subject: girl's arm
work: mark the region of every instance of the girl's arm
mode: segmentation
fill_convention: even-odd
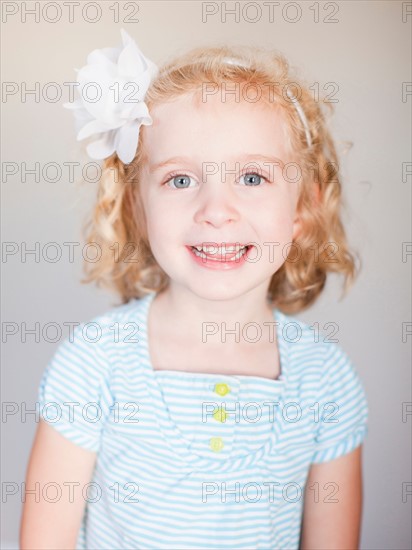
[[[44,421],[40,420],[30,457],[26,479],[26,488],[28,492],[36,488],[36,494],[29,493],[24,504],[20,530],[20,550],[39,549],[74,549],[86,503],[82,495],[82,489],[91,479],[93,473],[96,457],[96,453],[85,449],[71,442]],[[56,486],[60,489],[61,498],[55,502],[52,502],[57,496]],[[47,491],[47,483],[51,483]]]
[[[312,464],[306,484],[300,550],[357,550],[359,545],[362,508],[362,444],[353,451],[336,459],[324,463]],[[339,502],[329,502],[334,500]]]

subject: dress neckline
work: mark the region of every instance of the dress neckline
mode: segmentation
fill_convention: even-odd
[[[281,422],[272,421],[270,435],[263,446],[254,452],[240,457],[219,459],[219,457],[211,453],[210,459],[195,454],[190,448],[190,443],[171,417],[165,400],[160,381],[157,379],[156,372],[163,372],[187,375],[200,379],[202,378],[229,383],[235,379],[241,384],[249,380],[262,381],[273,387],[273,397],[279,405],[275,418],[280,418],[282,405],[285,398],[288,379],[289,365],[289,356],[287,343],[283,337],[284,314],[276,308],[272,309],[276,330],[280,364],[280,374],[277,379],[272,379],[255,376],[189,372],[163,369],[159,371],[154,370],[151,361],[149,350],[148,322],[150,307],[157,293],[153,291],[139,300],[140,306],[139,344],[136,348],[137,358],[144,370],[149,390],[153,400],[153,413],[164,436],[172,451],[180,457],[183,461],[203,471],[212,471],[216,466],[217,460],[222,471],[230,471],[238,467],[240,462],[245,461],[250,465],[258,461],[270,451],[277,441],[281,427]]]

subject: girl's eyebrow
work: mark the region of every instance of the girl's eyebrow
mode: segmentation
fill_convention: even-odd
[[[254,161],[258,161],[265,162],[271,165],[280,166],[281,170],[284,168],[285,164],[280,158],[257,154],[251,154],[233,158],[235,162],[239,162],[250,163]],[[187,157],[178,157],[172,157],[166,160],[149,166],[149,172],[153,173],[164,167],[172,165],[185,164],[185,163],[189,164],[192,160],[191,158]],[[210,162],[209,160],[204,162]]]
[[[149,166],[149,172],[152,173],[160,169],[161,168],[171,165],[189,163],[191,159],[188,157],[172,157],[166,160]]]

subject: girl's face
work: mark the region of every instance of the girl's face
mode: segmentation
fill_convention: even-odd
[[[272,276],[285,262],[291,241],[297,236],[299,225],[296,208],[300,183],[295,165],[282,167],[293,159],[287,158],[284,145],[285,125],[282,115],[264,104],[236,101],[229,94],[225,103],[217,93],[198,105],[193,102],[192,95],[185,95],[172,102],[159,105],[151,110],[153,125],[142,127],[148,159],[142,171],[140,192],[147,221],[147,232],[152,252],[158,263],[171,279],[170,284],[180,285],[205,299],[230,299],[259,288],[265,296]],[[221,263],[216,270],[194,255],[190,245],[215,242],[216,247],[232,243],[253,244],[247,255],[234,263],[235,268],[228,269]]]

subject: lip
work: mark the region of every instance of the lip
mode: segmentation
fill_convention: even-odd
[[[241,244],[239,241],[235,242],[230,242],[222,241],[219,245],[217,242],[203,241],[202,242],[193,244],[194,245],[187,245],[190,246],[195,246],[193,247],[200,246],[198,247],[208,246],[223,247],[221,246],[231,247],[239,245],[242,247],[246,246],[250,246],[249,243]]]
[[[186,247],[189,253],[191,258],[200,266],[208,269],[215,270],[229,270],[238,269],[242,267],[246,262],[248,258],[250,251],[255,247],[252,245],[242,245],[245,246],[249,246],[248,250],[239,258],[235,260],[230,261],[230,260],[224,262],[224,258],[218,260],[218,255],[215,260],[210,257],[206,257],[204,258],[196,255],[193,251],[192,246],[196,245],[187,245]],[[203,243],[202,247],[203,246],[217,246],[216,243]],[[235,253],[225,254],[225,258],[236,255]],[[232,246],[234,246],[241,243],[235,243]],[[230,246],[228,243],[227,246]]]

